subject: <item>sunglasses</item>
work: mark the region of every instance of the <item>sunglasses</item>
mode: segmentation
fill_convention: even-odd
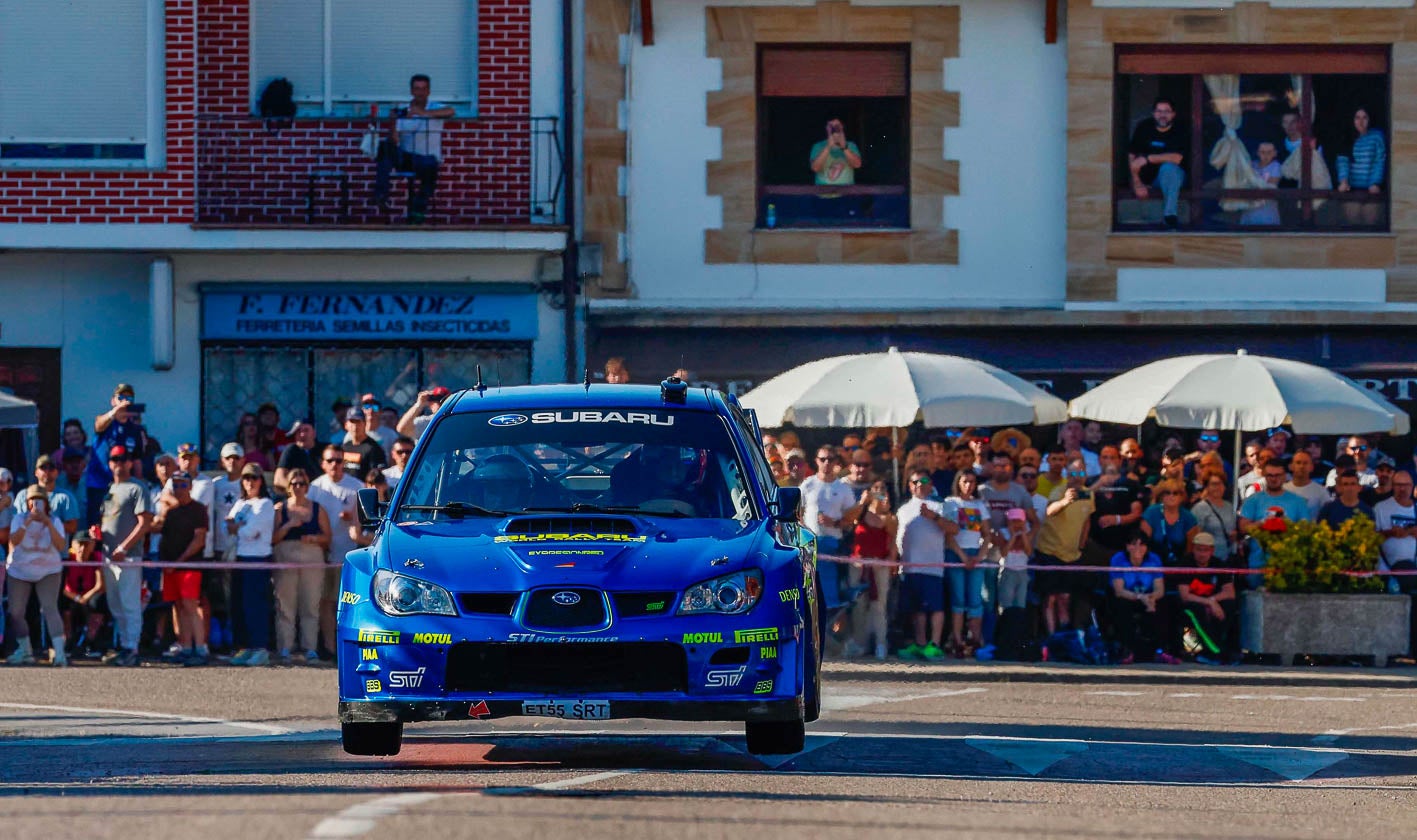
[[[1349,446],[1348,451],[1352,452],[1354,451],[1363,452],[1367,451],[1369,447],[1365,445],[1360,446]]]
[[[1205,442],[1212,443],[1221,441],[1219,435],[1200,435],[1199,438],[1200,441]]]
[[[47,464],[40,468],[46,471],[56,471],[59,469],[57,465],[51,464]]]
[[[308,487],[310,483],[303,481],[294,481],[290,482],[288,486],[293,488],[298,487]]]
[[[929,486],[931,483],[929,479],[922,479],[914,479],[909,483],[913,486]]]
[[[865,469],[869,469],[871,465],[870,463],[853,462],[850,466],[854,469],[857,468]]]
[[[1024,479],[1035,478],[1039,475],[1035,472],[1021,472],[1017,474],[1020,479]]]
[[[408,449],[395,449],[392,454],[399,455],[410,455],[412,450]]]
[[[1064,473],[1069,477],[1079,478],[1086,477],[1086,472],[1078,470],[1068,470]]]
[[[324,463],[338,463],[342,462],[343,458],[325,458],[321,460]]]
[[[381,409],[381,405],[378,403],[365,402],[367,403],[362,403],[362,408],[368,410],[376,410],[376,411]]]

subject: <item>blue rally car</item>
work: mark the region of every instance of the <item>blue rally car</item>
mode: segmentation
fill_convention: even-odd
[[[755,419],[731,397],[670,379],[658,386],[566,385],[467,390],[448,400],[427,427],[386,509],[372,490],[359,493],[359,520],[376,535],[372,546],[349,553],[344,564],[338,620],[340,717],[344,750],[359,755],[397,754],[405,722],[526,716],[581,720],[624,718],[745,721],[750,752],[787,754],[802,749],[805,723],[816,719],[820,707],[821,595],[817,582],[815,539],[798,524],[799,490],[774,486]]]

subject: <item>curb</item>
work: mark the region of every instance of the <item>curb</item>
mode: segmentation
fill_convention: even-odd
[[[837,661],[823,662],[823,673],[840,680],[926,682],[952,681],[984,683],[1047,683],[1070,684],[1128,683],[1179,685],[1254,685],[1284,687],[1340,687],[1408,689],[1417,688],[1417,667],[1401,667],[1379,670],[1373,668],[1232,666],[1165,665],[1096,666],[1065,663],[1016,664],[952,662],[946,664]]]

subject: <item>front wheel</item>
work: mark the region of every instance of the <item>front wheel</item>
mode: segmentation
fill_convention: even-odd
[[[805,744],[805,723],[800,720],[746,722],[747,751],[751,754],[789,755],[801,752]]]
[[[371,756],[392,756],[400,753],[403,730],[403,722],[344,723],[341,725],[342,745],[345,752],[352,755]]]

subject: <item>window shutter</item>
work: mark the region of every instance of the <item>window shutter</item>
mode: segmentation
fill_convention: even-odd
[[[13,142],[98,143],[142,143],[147,141],[148,50],[147,39],[149,0],[105,0],[100,11],[92,4],[75,0],[40,2],[33,0],[0,0],[0,141]]]
[[[761,90],[763,96],[780,97],[859,97],[906,96],[909,55],[908,48],[862,49],[812,47],[808,48],[764,48],[761,58]]]
[[[474,88],[476,42],[474,0],[422,0],[416,3],[392,3],[387,0],[340,0],[332,5],[332,93],[334,101],[407,101],[410,77],[419,72],[431,76],[433,101],[471,103]]]
[[[320,0],[251,0],[250,12],[252,48],[252,98],[253,110],[267,84],[275,78],[284,77],[292,83],[295,102],[324,103],[324,3]]]

